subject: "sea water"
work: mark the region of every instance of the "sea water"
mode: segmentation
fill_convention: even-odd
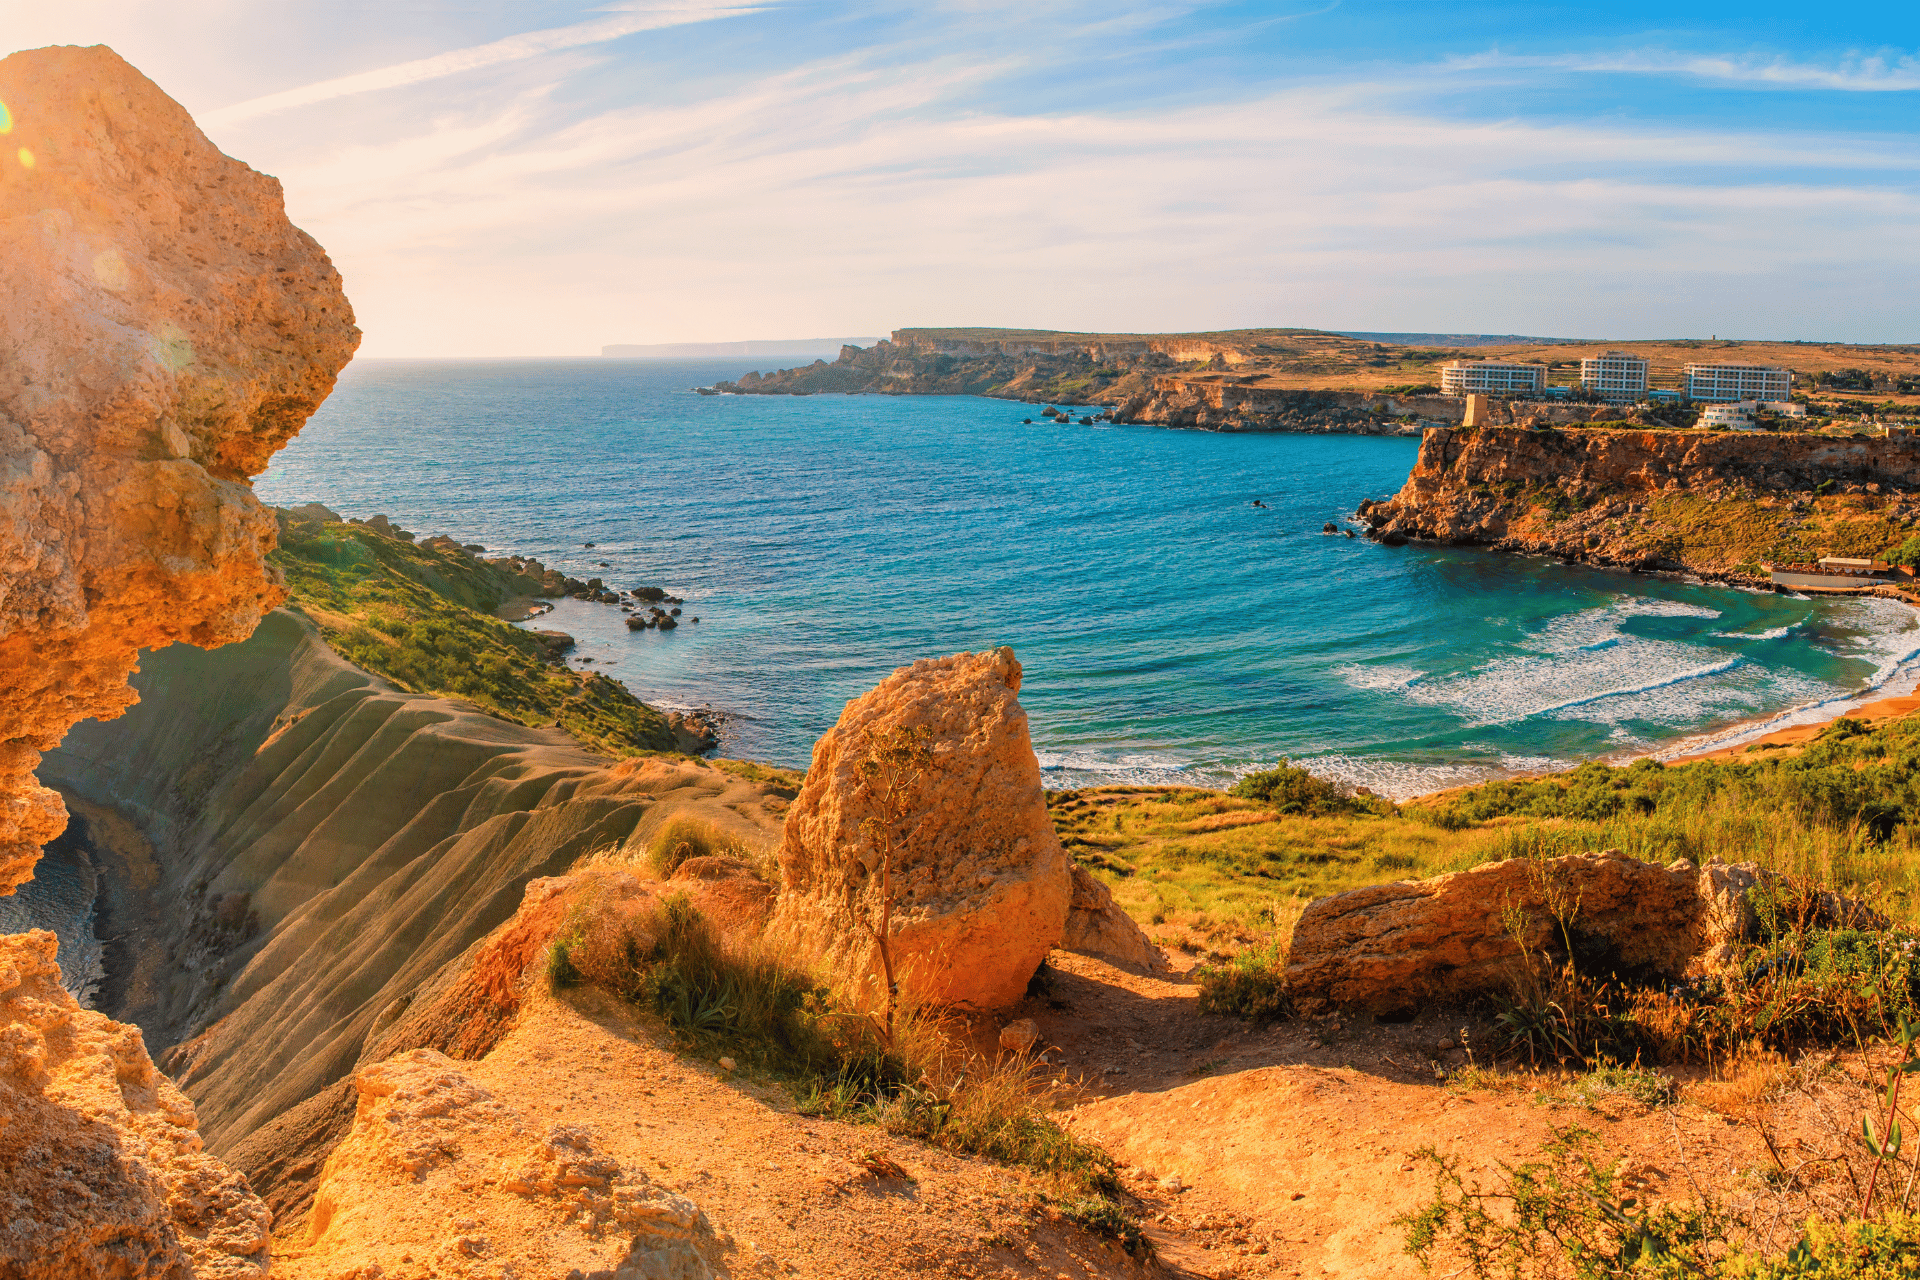
[[[581,658],[663,708],[709,705],[725,716],[724,752],[799,768],[848,700],[912,659],[1010,644],[1026,668],[1021,697],[1050,787],[1120,782],[1220,785],[1283,757],[1396,797],[1511,771],[1653,752],[1756,717],[1810,718],[1864,692],[1912,689],[1920,640],[1913,609],[1888,600],[1811,600],[1465,548],[1391,547],[1321,531],[1405,482],[1418,441],[1391,437],[1219,433],[1043,420],[1034,406],[975,397],[696,395],[691,388],[745,373],[748,363],[601,361],[361,361],[255,487],[272,504],[321,501],[350,517],[382,513],[423,536],[441,532],[617,587],[660,586],[686,600],[679,630],[628,632],[617,608],[568,600],[531,625],[573,633]]]

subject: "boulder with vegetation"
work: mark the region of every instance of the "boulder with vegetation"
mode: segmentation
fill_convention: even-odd
[[[1609,852],[1544,859],[1513,858],[1430,879],[1371,886],[1317,900],[1307,907],[1294,929],[1285,977],[1288,996],[1308,1011],[1326,1004],[1387,1015],[1508,992],[1518,972],[1573,963],[1579,972],[1671,980],[1698,977],[1729,962],[1739,942],[1756,932],[1758,904],[1780,881],[1754,864],[1696,866],[1682,859],[1664,867]],[[1885,919],[1849,900],[1816,898],[1810,908],[1830,925],[1885,927]]]
[[[906,994],[924,1001],[985,1009],[1016,1003],[1044,957],[1061,939],[1072,895],[1069,861],[1053,828],[1018,691],[1022,668],[1010,649],[923,660],[896,671],[873,690],[848,704],[835,726],[817,742],[806,781],[787,815],[780,858],[782,884],[774,927],[835,962],[881,981],[889,963]],[[884,936],[891,955],[878,954]]]

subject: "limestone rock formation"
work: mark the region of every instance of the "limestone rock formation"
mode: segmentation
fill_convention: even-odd
[[[352,1129],[325,1161],[305,1244],[275,1270],[293,1277],[382,1276],[394,1277],[607,1274],[622,1280],[710,1280],[716,1244],[710,1223],[696,1205],[596,1150],[594,1131],[564,1124],[543,1132],[462,1072],[459,1064],[432,1049],[417,1049],[359,1069],[352,1081],[358,1101]]]
[[[1920,438],[1850,439],[1799,432],[1600,430],[1571,431],[1444,427],[1426,431],[1408,481],[1389,501],[1364,503],[1360,513],[1383,542],[1422,539],[1457,544],[1481,544],[1601,565],[1691,572],[1738,581],[1755,580],[1757,562],[1834,554],[1875,556],[1884,550],[1864,520],[1856,533],[1846,527],[1861,511],[1823,517],[1824,531],[1810,524],[1809,504],[1821,490],[1849,494],[1888,521],[1909,525],[1920,512]],[[1699,527],[1707,506],[1686,506],[1682,498],[1706,504],[1753,502],[1736,520]]]
[[[1171,967],[1164,952],[1150,941],[1137,922],[1118,905],[1108,887],[1077,865],[1072,867],[1070,908],[1060,945],[1064,950],[1093,955],[1149,973],[1169,971]]]
[[[1606,852],[1546,860],[1512,859],[1433,878],[1371,886],[1315,900],[1295,926],[1287,975],[1289,996],[1311,1011],[1326,1003],[1385,1015],[1504,991],[1524,945],[1530,955],[1558,964],[1572,954],[1585,970],[1636,969],[1675,978],[1706,972],[1726,957],[1724,949],[1751,932],[1755,919],[1749,891],[1768,876],[1753,864],[1711,863],[1701,869],[1682,859],[1664,867]],[[1811,905],[1822,919],[1881,929],[1887,921],[1859,905],[1829,894]]]
[[[62,805],[30,776],[39,756],[81,718],[118,715],[132,699],[125,680],[139,649],[184,641],[209,647],[244,637],[281,594],[263,562],[275,528],[246,485],[319,405],[359,340],[338,274],[320,247],[286,219],[279,182],[221,154],[183,110],[109,49],[61,47],[16,53],[0,61],[0,94],[13,120],[0,168],[0,342],[0,632],[0,892],[28,878],[40,846],[63,827]]]
[[[152,1065],[139,1030],[80,1007],[60,983],[53,934],[35,931],[0,938],[0,1274],[27,1280],[116,1280],[126,1277],[187,1277],[243,1280],[266,1275],[271,1216],[243,1178],[203,1152],[191,1103]]]
[[[872,938],[879,914],[880,856],[867,820],[880,814],[859,773],[874,738],[897,728],[925,731],[932,763],[904,793],[907,817],[897,827],[891,946],[902,989],[923,1000],[984,1009],[1017,1002],[1047,951],[1060,942],[1071,897],[1069,863],[1048,816],[1038,765],[1017,696],[1022,668],[1009,648],[916,661],[847,705],[836,725],[817,742],[805,784],[787,813],[780,858],[782,888],[771,927],[860,972],[878,973]]]

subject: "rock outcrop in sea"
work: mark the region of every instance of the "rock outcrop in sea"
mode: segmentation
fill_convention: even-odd
[[[780,854],[781,888],[772,928],[853,971],[878,976],[879,962],[871,938],[880,916],[881,854],[870,821],[884,817],[873,790],[862,783],[862,765],[891,730],[924,731],[931,763],[903,789],[907,819],[898,827],[891,881],[895,895],[890,933],[893,963],[903,990],[920,1000],[984,1010],[1019,1001],[1042,959],[1062,938],[1072,896],[1070,864],[1051,823],[1024,712],[1017,699],[1022,668],[1010,649],[1004,649],[923,660],[896,671],[873,690],[849,703],[834,727],[817,742],[805,784],[788,812]]]
[[[0,656],[0,893],[30,878],[41,845],[63,829],[65,807],[32,771],[78,720],[115,718],[135,700],[127,681],[140,651],[183,642],[208,648],[244,638],[283,593],[265,563],[275,526],[247,484],[324,399],[359,340],[338,274],[318,244],[287,221],[278,182],[219,152],[180,107],[107,48],[43,48],[0,60],[0,92],[13,122],[0,168],[1,290],[0,326]],[[80,1010],[58,983],[50,933],[6,939],[1,973],[0,1204],[6,1205],[0,1269],[21,1276],[247,1276],[265,1271],[267,1211],[242,1179],[200,1151],[193,1108],[153,1067],[138,1029]]]

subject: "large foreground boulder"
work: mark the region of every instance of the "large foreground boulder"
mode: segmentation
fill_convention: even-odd
[[[875,741],[894,729],[923,730],[932,755],[926,771],[907,789],[892,875],[895,897],[889,936],[896,973],[905,992],[918,999],[983,1010],[1017,1002],[1046,954],[1061,939],[1071,899],[1070,864],[1054,832],[1018,692],[1022,668],[1010,649],[916,661],[853,702],[816,745],[805,784],[787,814],[780,859],[782,885],[772,928],[853,972],[877,976],[880,967],[872,932],[879,918],[880,855],[866,821],[880,813],[860,773]]]
[[[242,1177],[202,1152],[192,1104],[151,1062],[138,1029],[81,1008],[60,983],[53,933],[35,932],[0,937],[0,1171],[0,1275],[30,1280],[133,1280],[144,1277],[250,1280],[267,1275],[271,1215]]]
[[[285,592],[265,562],[276,528],[247,485],[324,399],[359,340],[337,273],[317,244],[287,221],[278,182],[219,152],[180,107],[110,50],[97,47],[36,49],[0,60],[5,139],[0,159],[0,505],[0,894],[29,879],[41,847],[67,823],[61,799],[32,776],[41,758],[80,720],[118,717],[135,698],[126,681],[140,651],[185,642],[208,648],[244,638]],[[153,1068],[138,1030],[80,1010],[60,989],[50,933],[4,940],[0,978],[0,1275],[31,1277],[241,1277],[265,1271],[267,1212],[239,1176],[201,1153],[192,1106]]]
[[[20,51],[0,61],[0,97],[11,119],[0,153],[0,360],[0,893],[27,879],[40,849],[66,822],[59,798],[31,778],[40,752],[54,747],[77,720],[118,716],[134,698],[126,683],[138,651],[183,641],[208,647],[244,638],[284,593],[265,563],[276,525],[246,484],[321,404],[360,337],[334,267],[317,244],[286,219],[280,183],[219,152],[178,105],[106,47]]]
[[[1710,970],[1726,960],[1729,948],[1755,928],[1754,887],[1773,878],[1753,864],[1710,863],[1702,869],[1683,859],[1663,867],[1608,852],[1544,860],[1512,859],[1430,879],[1369,886],[1310,903],[1295,927],[1287,975],[1288,993],[1309,1012],[1327,1003],[1377,1014],[1396,1014],[1506,991],[1524,952],[1539,961],[1559,964],[1571,956],[1585,972],[1635,972],[1677,979]],[[1884,928],[1885,919],[1834,895],[1823,895],[1807,907],[1824,921]]]

